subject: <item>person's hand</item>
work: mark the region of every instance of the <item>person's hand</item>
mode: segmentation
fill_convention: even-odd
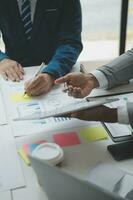
[[[42,94],[46,94],[47,93],[51,90],[54,83],[54,78],[48,74],[44,73],[43,73],[41,74],[40,74],[33,78],[25,82],[25,92],[30,96],[37,96]]]
[[[5,80],[18,81],[22,80],[23,79],[24,71],[22,66],[20,66],[22,65],[13,60],[9,59],[2,59],[4,60],[0,61],[0,73]]]
[[[103,106],[100,106],[93,108],[80,111],[65,115],[65,117],[69,117],[76,118],[83,120],[90,121],[94,121],[109,122],[114,123],[118,121],[117,116],[117,109],[115,108],[111,108],[101,105]]]
[[[92,74],[88,74],[87,76],[87,74],[79,73],[70,73],[66,75],[65,76],[60,78],[55,81],[56,84],[66,83],[67,85],[67,91],[69,96],[72,96],[76,98],[81,98],[86,96],[89,95],[89,94],[92,90],[93,89],[99,86],[99,84],[97,80]],[[65,89],[64,90],[65,92]]]

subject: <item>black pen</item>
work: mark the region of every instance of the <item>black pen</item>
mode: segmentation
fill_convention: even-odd
[[[39,74],[40,74],[40,73],[42,69],[42,68],[46,66],[44,62],[41,63],[43,64],[41,64],[39,69],[37,73],[36,72],[35,77]],[[23,95],[24,97],[26,94],[26,90]]]

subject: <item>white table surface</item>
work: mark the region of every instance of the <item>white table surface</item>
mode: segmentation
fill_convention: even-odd
[[[89,144],[83,145],[78,145],[70,147],[65,147],[64,150],[65,157],[63,165],[63,169],[67,171],[72,174],[81,178],[85,178],[90,170],[98,164],[101,163],[105,163],[112,164],[122,169],[127,172],[132,174],[133,172],[133,159],[125,160],[127,161],[116,162],[107,151],[107,145],[114,143],[112,142],[109,137],[108,140],[104,140],[95,142],[90,142]],[[22,160],[21,159],[22,168],[24,175],[25,176],[27,185],[26,188],[14,190],[12,191],[13,197],[14,200],[21,200],[21,198],[27,200],[31,199],[34,200],[43,200],[41,199],[47,200],[47,199],[44,193],[38,185],[37,182],[36,176],[34,172],[31,167],[26,166]],[[23,142],[21,138],[16,139],[16,144],[19,145],[28,141],[27,138],[23,139],[23,140]],[[42,137],[40,135],[39,138],[44,138],[43,134]],[[30,142],[30,138],[28,138],[29,140]]]
[[[106,163],[112,163],[122,169],[130,173],[133,173],[133,159],[128,160],[119,162],[114,161],[114,160],[108,152],[107,149],[107,145],[112,144],[112,140],[108,137],[108,139],[95,142],[91,142],[87,144],[83,144],[64,148],[64,154],[65,156],[63,165],[63,169],[70,172],[71,173],[76,176],[78,176],[82,178],[86,177],[87,173],[95,166],[99,163],[103,162]],[[2,199],[3,200],[47,200],[47,198],[45,194],[42,190],[38,185],[36,176],[32,168],[28,166],[26,166],[24,162],[20,159],[20,163],[22,167],[22,169],[26,182],[26,187],[17,189],[13,189],[12,191],[7,191],[7,194],[1,193]],[[17,147],[20,147],[22,144],[30,142],[35,139],[40,139],[38,140],[45,138],[45,134],[39,133],[41,134],[27,136],[23,137],[14,138]],[[7,119],[8,123],[8,124],[3,126],[10,126],[10,120]],[[7,108],[5,110],[7,113]],[[10,195],[11,193],[11,199],[10,197],[9,193]]]

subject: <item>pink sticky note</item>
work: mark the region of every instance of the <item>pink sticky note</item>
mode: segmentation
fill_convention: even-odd
[[[23,146],[22,147],[26,155],[27,155],[29,152],[30,154],[33,149],[33,145],[34,147],[34,148],[40,144],[48,142],[45,140],[39,140],[41,141],[36,141],[32,143],[28,144],[23,144]],[[31,149],[32,149],[32,150],[31,151]]]
[[[55,143],[62,147],[64,146],[68,146],[80,144],[80,141],[76,133],[74,132],[70,132],[68,133],[64,133],[54,134],[53,137]]]
[[[29,149],[29,145],[28,144],[24,144],[22,147],[26,155],[27,153],[28,155]]]

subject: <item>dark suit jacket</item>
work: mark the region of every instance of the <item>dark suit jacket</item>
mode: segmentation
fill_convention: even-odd
[[[0,29],[2,33],[6,49],[6,55],[0,52],[0,60],[7,56],[12,59],[17,61],[23,65],[21,66],[29,66],[38,65],[44,61],[48,66],[43,71],[48,73],[52,75],[56,78],[69,72],[76,61],[82,49],[81,38],[81,9],[79,0],[38,0],[37,3],[34,18],[31,40],[29,44],[25,37],[23,25],[21,21],[17,0],[0,0]]]

